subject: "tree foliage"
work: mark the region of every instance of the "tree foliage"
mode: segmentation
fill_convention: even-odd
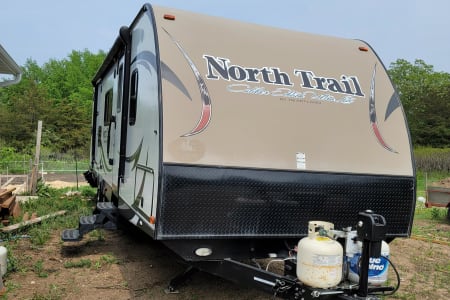
[[[42,147],[50,152],[59,153],[65,153],[72,151],[82,154],[88,153],[90,138],[90,133],[92,98],[93,91],[91,81],[105,56],[104,52],[93,54],[87,50],[82,51],[72,51],[67,58],[60,60],[51,59],[41,67],[34,60],[28,60],[23,68],[23,75],[20,83],[0,90],[0,147],[14,147],[18,152],[29,153],[34,148],[35,140],[35,134],[38,120],[43,120]]]
[[[392,79],[400,93],[400,97],[406,114],[414,145],[441,147],[450,147],[450,74],[442,72],[435,72],[432,66],[427,64],[422,60],[416,60],[413,64],[403,59],[399,59],[391,64],[389,72]]]

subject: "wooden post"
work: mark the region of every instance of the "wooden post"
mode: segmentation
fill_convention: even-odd
[[[77,192],[79,189],[78,174],[78,167],[77,160],[77,156],[76,151],[74,155],[75,161],[76,177],[76,182]]]
[[[31,181],[31,195],[35,195],[36,194],[38,174],[39,161],[40,153],[41,136],[42,130],[42,122],[40,119],[38,122],[37,136],[36,141],[36,150],[34,163],[32,168]]]

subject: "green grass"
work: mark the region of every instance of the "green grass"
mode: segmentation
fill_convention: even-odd
[[[30,215],[34,213],[41,217],[61,210],[65,210],[67,214],[52,218],[46,219],[41,222],[18,230],[10,233],[0,233],[0,239],[4,241],[4,245],[8,250],[8,271],[26,272],[28,270],[26,266],[27,257],[17,251],[17,240],[25,237],[31,240],[32,247],[40,247],[46,244],[55,230],[78,227],[79,215],[90,215],[95,204],[94,200],[95,190],[89,187],[81,187],[81,195],[66,196],[65,193],[71,189],[66,188],[64,189],[54,189],[40,184],[38,191],[38,199],[34,200],[30,200],[21,204],[22,215],[14,219],[10,219],[10,224],[19,223],[22,219],[23,214],[27,212]],[[44,272],[41,272],[42,268],[42,263],[36,262],[32,269],[41,276],[45,276]]]
[[[73,260],[65,262],[64,265],[65,268],[93,268],[98,270],[104,266],[110,265],[113,264],[118,264],[119,260],[112,254],[106,254],[101,256],[99,260],[93,261],[91,259],[87,259]]]
[[[447,208],[434,207],[430,208],[425,207],[424,203],[417,201],[416,203],[415,214],[414,216],[416,220],[431,220],[439,222],[445,222],[446,220],[447,212]]]
[[[46,261],[41,258],[35,259],[31,256],[23,252],[23,244],[19,241],[24,238],[28,238],[31,242],[31,248],[37,251],[44,251],[46,245],[55,232],[65,228],[77,228],[80,215],[91,215],[95,204],[95,196],[96,190],[89,187],[82,187],[79,194],[71,195],[66,194],[71,188],[58,189],[54,189],[44,185],[38,185],[38,198],[21,204],[22,215],[14,219],[10,219],[11,224],[20,222],[25,211],[30,215],[35,212],[39,216],[44,216],[64,209],[67,213],[64,215],[46,219],[41,222],[18,230],[9,234],[4,233],[0,233],[0,239],[4,241],[3,244],[8,250],[8,271],[6,279],[11,272],[26,273],[32,272],[39,278],[45,278],[49,276],[49,271],[45,265]],[[105,254],[97,261],[92,261],[89,259],[82,259],[78,261],[70,261],[63,264],[67,268],[94,268],[99,269],[104,266],[112,264],[118,263],[118,259],[111,254]],[[65,289],[56,285],[51,285],[48,291],[41,294],[37,293],[30,299],[63,299]],[[19,285],[7,284],[8,291],[21,289]],[[99,239],[102,237],[102,233],[96,233]],[[8,299],[7,294],[0,298],[1,299]]]
[[[32,297],[31,300],[57,300],[64,299],[63,297],[65,289],[64,288],[60,288],[59,286],[54,284],[50,284],[47,294],[43,295],[35,292]]]
[[[48,277],[48,273],[45,270],[43,265],[43,261],[42,259],[38,259],[40,260],[36,261],[33,267],[33,271],[39,276],[37,277],[44,278]]]
[[[44,216],[64,209],[67,213],[64,216],[46,220],[37,226],[35,226],[31,229],[49,231],[52,229],[60,229],[68,226],[69,227],[78,226],[78,216],[92,213],[92,208],[95,204],[93,200],[95,194],[95,190],[89,187],[81,187],[80,190],[81,191],[80,195],[75,195],[67,196],[66,193],[71,190],[69,188],[61,189],[54,189],[44,185],[40,185],[37,193],[39,197],[35,200],[28,201],[22,204],[21,203],[22,212],[35,213],[39,216]],[[34,232],[41,236],[43,234],[41,233]],[[46,229],[42,227],[47,227],[47,230]]]
[[[81,259],[77,261],[69,261],[65,263],[64,262],[64,267],[67,268],[90,268],[92,265],[92,261],[89,259]]]
[[[425,224],[414,224],[412,231],[412,235],[416,237],[420,237],[430,241],[441,241],[445,243],[450,243],[450,232],[445,230],[440,230],[436,228],[440,224],[446,224],[449,222],[443,218],[443,219],[430,221]],[[421,219],[424,220],[426,219]]]
[[[118,264],[119,262],[119,260],[112,254],[105,254],[107,255],[103,255],[99,258],[103,265],[104,264],[110,265],[111,264]]]

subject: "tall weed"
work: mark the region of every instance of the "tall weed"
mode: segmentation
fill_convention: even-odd
[[[417,169],[424,172],[437,172],[450,173],[450,148],[439,148],[423,147],[419,147],[414,150],[415,160]]]

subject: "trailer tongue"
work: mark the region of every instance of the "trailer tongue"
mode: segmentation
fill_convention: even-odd
[[[381,249],[386,230],[386,221],[383,216],[374,213],[369,210],[358,214],[357,235],[353,240],[346,239],[350,231],[349,227],[344,231],[332,230],[328,232],[336,239],[343,239],[351,243],[362,242],[362,251],[359,263],[360,274],[358,282],[352,282],[344,275],[348,273],[348,266],[346,257],[344,257],[341,244],[337,243],[330,247],[329,239],[326,230],[322,225],[328,222],[321,222],[313,221],[312,224],[320,224],[312,234],[314,241],[321,241],[308,248],[310,253],[300,252],[300,245],[297,254],[284,259],[284,274],[273,273],[258,267],[247,264],[228,258],[221,261],[201,261],[193,263],[181,274],[170,282],[167,292],[174,292],[180,284],[197,270],[205,271],[227,279],[242,285],[253,286],[283,299],[378,299],[377,296],[394,294],[400,285],[400,279],[395,266],[391,264],[395,271],[397,278],[397,283],[396,287],[384,285],[369,285],[370,277],[370,260],[382,257]],[[302,256],[309,255],[312,259],[305,264]],[[329,249],[336,247],[342,249],[335,254]],[[319,244],[326,240],[326,247]],[[345,245],[346,249],[352,245]],[[306,239],[305,237],[299,244]],[[309,282],[313,284],[304,283]]]

